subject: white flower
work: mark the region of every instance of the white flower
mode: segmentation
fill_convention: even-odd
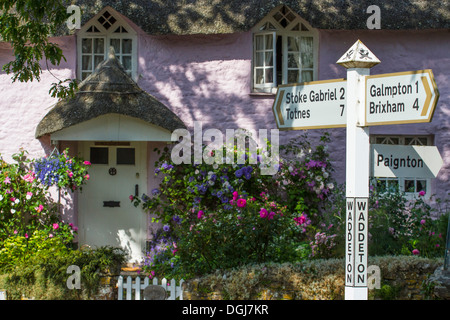
[[[15,201],[15,205],[16,204],[20,203],[20,200],[19,199],[15,199],[14,203]]]
[[[0,193],[0,201],[3,200],[3,197]]]
[[[327,186],[327,188],[332,189],[334,188],[334,184],[332,183],[328,183]]]
[[[325,179],[329,177],[329,174],[327,172],[323,172],[323,178],[325,178]]]
[[[16,211],[15,209],[11,209],[10,211],[13,215]]]

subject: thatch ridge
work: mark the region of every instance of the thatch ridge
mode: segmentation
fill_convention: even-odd
[[[415,0],[299,0],[228,0],[224,1],[196,0],[173,0],[169,1],[149,0],[102,0],[93,2],[88,0],[66,0],[68,4],[72,3],[80,6],[82,13],[82,25],[106,6],[110,6],[131,20],[145,32],[152,35],[173,34],[181,35],[192,34],[213,34],[243,32],[248,31],[253,27],[273,9],[280,5],[285,4],[307,21],[315,28],[322,29],[367,29],[366,22],[371,14],[367,12],[367,8],[372,5],[377,5],[381,11],[381,29],[397,30],[402,29],[450,29],[450,5],[449,0],[439,1]]]

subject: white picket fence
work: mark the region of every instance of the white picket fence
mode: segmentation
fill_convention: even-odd
[[[139,276],[133,278],[132,276],[127,276],[125,282],[123,276],[119,276],[118,281],[118,300],[143,300],[143,291],[147,286],[152,285],[156,285],[160,286],[166,290],[166,300],[175,300],[179,297],[179,300],[183,300],[183,294],[182,285],[185,280],[180,280],[178,287],[174,278],[170,282],[164,277],[159,284],[157,277],[153,279],[151,284],[149,277],[144,277],[142,282]]]

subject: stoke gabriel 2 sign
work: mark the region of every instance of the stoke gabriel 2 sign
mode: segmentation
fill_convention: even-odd
[[[368,227],[368,198],[355,198],[353,199],[347,198],[346,204],[347,208],[347,212],[346,217],[347,221],[346,226],[346,261],[345,266],[346,270],[345,283],[346,286],[355,287],[363,287],[367,286],[367,253],[368,249],[367,245]]]
[[[293,130],[342,127],[346,127],[346,112],[345,108],[346,94],[346,83],[345,79],[336,79],[334,80],[316,81],[297,84],[279,86],[273,106],[274,116],[279,130]]]

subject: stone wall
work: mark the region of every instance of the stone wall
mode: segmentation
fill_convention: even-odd
[[[239,300],[340,300],[344,299],[344,274],[343,261],[336,259],[320,260],[295,264],[284,264],[256,265],[225,271],[219,271],[210,275],[186,281],[184,295],[185,300],[224,300],[228,299]],[[442,259],[427,259],[415,257],[377,257],[369,259],[369,265],[379,266],[381,275],[379,283],[374,283],[380,289],[369,289],[369,299],[410,300],[437,299],[441,297],[434,295],[434,285],[426,280],[443,264]]]

